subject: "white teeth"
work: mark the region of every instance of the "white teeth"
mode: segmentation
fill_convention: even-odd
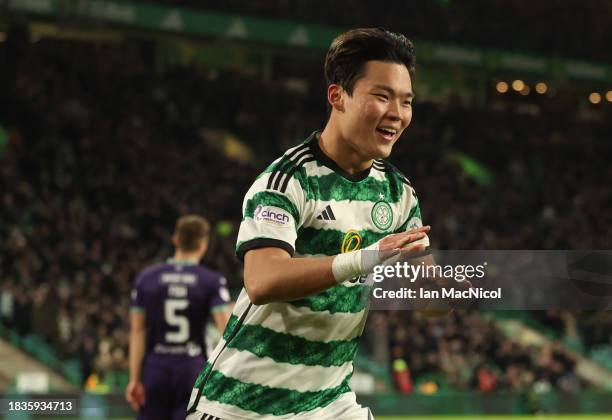
[[[397,131],[396,130],[382,127],[380,127],[379,130],[383,131],[390,134],[395,135]]]

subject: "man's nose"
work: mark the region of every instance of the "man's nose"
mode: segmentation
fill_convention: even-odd
[[[401,112],[401,106],[398,101],[394,100],[389,102],[389,106],[387,110],[387,117],[393,120],[393,121],[397,121],[401,120],[402,117]]]

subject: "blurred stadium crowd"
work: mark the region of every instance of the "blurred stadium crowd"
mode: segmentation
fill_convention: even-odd
[[[500,0],[493,2],[482,0],[459,1],[455,0],[438,0],[423,2],[416,0],[388,0],[382,7],[379,3],[354,0],[339,0],[332,2],[317,0],[313,2],[282,0],[210,0],[204,3],[197,0],[182,1],[183,6],[221,12],[297,21],[343,27],[372,26],[372,22],[395,31],[411,34],[411,37],[469,46],[473,46],[596,60],[612,61],[612,52],[604,46],[612,44],[612,34],[609,29],[609,23],[612,19],[612,4],[605,0],[596,0],[577,5],[570,1],[547,0],[529,3],[519,0]],[[143,2],[176,6],[172,0],[137,0]]]
[[[106,45],[44,39],[37,43],[0,44],[2,96],[0,118],[9,140],[0,151],[1,192],[0,222],[0,315],[3,322],[23,334],[38,334],[54,346],[62,357],[79,357],[84,379],[107,375],[119,387],[126,369],[129,294],[135,274],[147,264],[170,256],[170,233],[177,216],[189,212],[204,214],[214,225],[228,220],[234,231],[217,231],[204,263],[226,274],[233,288],[241,287],[241,269],[232,255],[243,195],[258,172],[282,151],[324,125],[325,112],[323,80],[299,94],[281,82],[229,71],[202,71],[189,67],[172,67],[156,73],[147,52],[136,45]],[[415,102],[414,121],[395,150],[392,162],[404,171],[418,190],[424,221],[432,225],[431,242],[439,249],[610,249],[612,238],[612,168],[609,164],[611,117],[584,121],[570,104],[553,103],[526,110],[515,104],[491,103],[487,109],[465,105],[456,97],[443,104]],[[371,323],[389,330],[388,351],[389,367],[406,365],[410,383],[434,374],[453,387],[487,392],[499,389],[529,389],[535,386],[573,390],[585,386],[573,372],[573,363],[561,347],[526,349],[503,337],[491,321],[472,311],[434,320],[411,313],[376,313]],[[201,128],[227,129],[254,149],[257,158],[248,164],[232,160],[202,139]],[[466,175],[452,157],[455,149],[469,154],[492,170],[493,177],[486,186]],[[565,313],[542,315],[564,338],[568,316],[574,326],[591,318]],[[612,343],[607,323],[594,334],[575,338],[588,346]],[[398,390],[409,393],[404,372],[401,368],[395,380]],[[366,334],[364,345],[372,350],[375,341]]]
[[[400,311],[387,313],[373,313],[368,328],[388,331],[388,353],[396,389],[403,393],[419,392],[424,393],[434,393],[452,388],[456,390],[474,390],[484,393],[506,390],[544,392],[553,388],[566,392],[578,391],[587,385],[574,373],[575,362],[567,353],[560,342],[538,348],[534,346],[524,348],[514,341],[505,337],[490,319],[475,311],[458,311],[443,317],[427,317],[420,313]],[[378,344],[370,342],[367,346],[375,348]]]

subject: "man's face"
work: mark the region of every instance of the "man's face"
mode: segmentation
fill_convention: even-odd
[[[340,113],[339,123],[343,136],[364,159],[372,159],[385,158],[389,156],[395,143],[399,138],[406,127],[410,124],[412,116],[412,100],[413,94],[410,74],[403,64],[379,61],[368,61],[365,65],[363,76],[357,80],[354,86],[352,97],[344,92],[344,112]]]

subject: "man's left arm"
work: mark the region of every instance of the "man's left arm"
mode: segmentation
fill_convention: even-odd
[[[144,297],[140,289],[141,281],[139,276],[135,282],[131,295],[130,324],[129,349],[128,364],[129,362],[129,382],[125,392],[125,399],[136,412],[145,404],[145,395],[144,386],[141,381],[142,370],[142,366],[146,348],[146,321]]]
[[[129,382],[125,394],[125,398],[136,412],[144,405],[145,401],[144,386],[141,381],[142,367],[145,352],[146,340],[146,321],[144,311],[132,309],[130,316],[130,322],[131,326],[130,331],[129,356]]]

